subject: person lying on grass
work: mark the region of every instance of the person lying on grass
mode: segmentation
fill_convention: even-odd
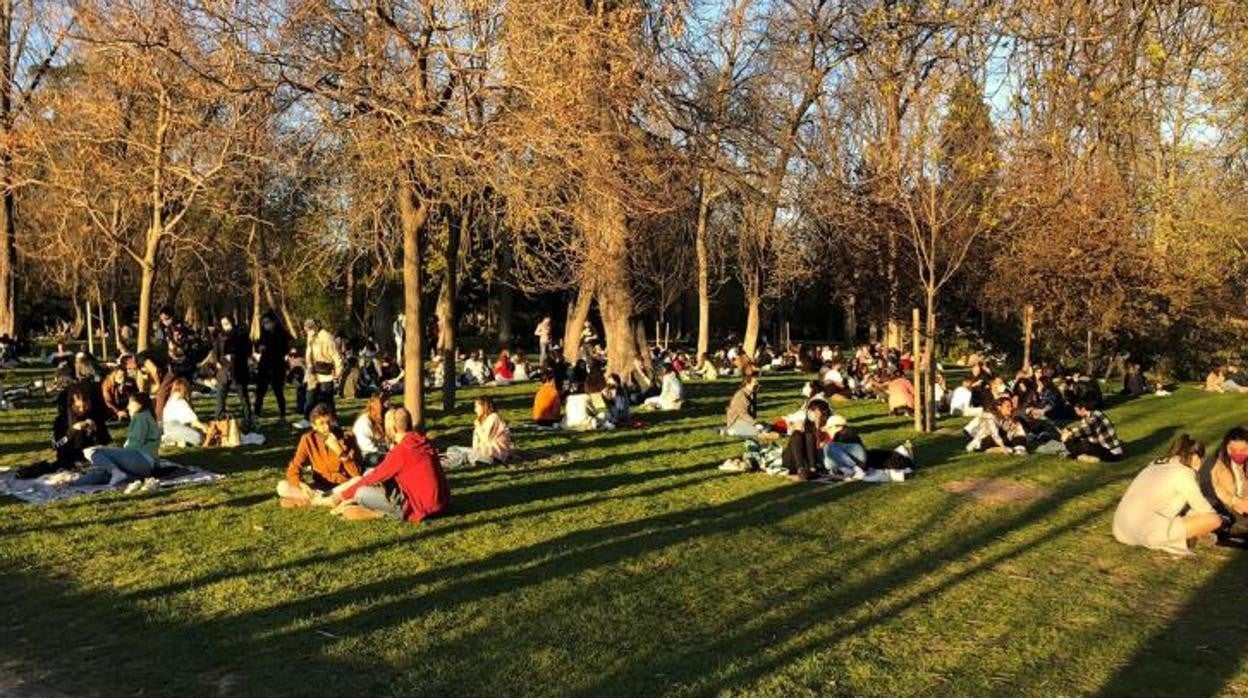
[[[1229,527],[1232,518],[1219,515],[1201,493],[1196,472],[1200,467],[1205,454],[1205,446],[1184,433],[1174,443],[1166,456],[1145,467],[1129,485],[1116,510],[1113,521],[1113,535],[1120,543],[1160,550],[1180,555],[1188,555],[1200,537]]]
[[[333,488],[361,475],[362,471],[359,454],[353,437],[339,428],[332,409],[324,403],[315,406],[310,413],[311,430],[301,438],[294,456],[287,468],[285,479],[278,483],[276,490],[282,506],[288,508],[330,504],[327,495]],[[303,481],[302,474],[305,467],[311,469],[311,485]]]
[[[1223,537],[1233,536],[1243,542],[1248,535],[1248,478],[1245,472],[1248,461],[1248,427],[1235,427],[1226,434],[1217,451],[1201,473],[1202,488],[1207,499],[1219,512],[1232,518],[1233,526],[1223,533]]]
[[[492,398],[482,395],[474,399],[474,426],[472,447],[449,446],[441,462],[445,469],[482,464],[506,463],[511,457],[512,445],[509,427],[500,414],[496,411]]]
[[[1071,427],[1061,430],[1059,434],[1069,456],[1086,463],[1113,462],[1121,460],[1124,456],[1123,445],[1111,420],[1102,412],[1095,408],[1091,398],[1085,398],[1075,403],[1075,414],[1081,421]]]
[[[381,464],[362,477],[354,479],[330,497],[335,513],[348,520],[361,520],[389,518],[415,523],[446,512],[450,504],[450,489],[435,448],[424,435],[411,431],[411,417],[405,408],[398,407],[386,413],[386,425],[392,447]]]

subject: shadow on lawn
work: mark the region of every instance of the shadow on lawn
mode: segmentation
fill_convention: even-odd
[[[1100,690],[1099,696],[1134,696],[1143,694],[1185,696],[1214,696],[1222,693],[1241,665],[1248,648],[1248,626],[1240,612],[1240,603],[1248,594],[1248,555],[1243,551],[1234,551],[1224,566],[1195,592],[1176,616],[1146,639],[1135,653]]]
[[[773,486],[735,500],[568,532],[526,547],[500,551],[482,559],[307,595],[257,611],[192,623],[157,620],[144,606],[232,577],[329,562],[344,572],[369,551],[484,523],[442,520],[385,543],[266,569],[213,576],[144,591],[127,597],[73,590],[60,581],[22,571],[0,574],[0,593],[41,611],[37,617],[13,616],[0,622],[0,653],[15,670],[40,675],[40,681],[71,694],[194,694],[233,680],[234,691],[251,694],[350,690],[365,694],[392,691],[396,667],[363,656],[347,661],[326,657],[326,648],[340,638],[362,640],[434,611],[452,619],[456,608],[505,594],[524,598],[526,589],[649,556],[708,537],[749,533],[869,490],[863,486]],[[1162,429],[1135,443],[1141,456],[1111,467],[1084,469],[1051,497],[1012,511],[977,529],[950,533],[948,539],[918,550],[862,582],[786,600],[778,618],[775,608],[742,608],[726,602],[725,615],[743,615],[740,625],[715,629],[691,644],[630,652],[626,644],[583,695],[655,693],[678,686],[705,695],[750,684],[810,653],[888,620],[1036,546],[1073,531],[1107,511],[1112,504],[1063,515],[1070,501],[1131,477],[1142,457],[1169,441],[1174,429]],[[610,482],[616,489],[653,479],[679,478],[652,491],[687,486],[701,466],[571,479],[575,482],[525,483],[495,495],[487,491],[465,508],[468,515],[516,503],[596,492]],[[403,662],[407,670],[437,664],[444,658],[472,658],[484,647],[520,663],[524,658],[505,652],[528,637],[525,624],[510,622],[461,629],[452,640],[432,643],[423,655]],[[565,622],[578,610],[587,618],[614,594],[645,593],[655,581],[649,574],[599,575],[577,594],[577,608],[529,609],[534,624],[553,613]],[[1226,619],[1229,652],[1219,653],[1208,684],[1224,681],[1238,666],[1240,651],[1248,642],[1248,629]],[[428,693],[452,692],[464,677],[443,671],[417,678],[416,690]],[[968,564],[930,586],[924,582],[952,560]],[[955,508],[928,512],[923,531],[956,514]],[[1243,587],[1230,573],[1218,575],[1216,592]],[[857,611],[867,618],[827,629],[819,626]],[[1150,661],[1149,647],[1160,642],[1161,633],[1137,654],[1132,666]],[[1063,523],[1036,531],[1031,525],[1062,514]],[[846,565],[882,551],[865,546]],[[1190,615],[1196,617],[1209,611],[1198,598]],[[337,611],[355,603],[350,614]]]

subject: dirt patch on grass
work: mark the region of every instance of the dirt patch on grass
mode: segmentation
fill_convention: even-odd
[[[945,483],[940,487],[944,491],[963,495],[988,506],[998,506],[1006,504],[1031,502],[1049,497],[1052,493],[1046,489],[1011,480],[988,478],[969,478]]]

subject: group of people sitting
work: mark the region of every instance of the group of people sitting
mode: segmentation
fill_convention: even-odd
[[[1182,555],[1189,554],[1199,539],[1212,534],[1218,544],[1248,548],[1248,492],[1246,488],[1248,457],[1248,428],[1235,427],[1224,436],[1216,452],[1207,457],[1205,445],[1185,433],[1173,443],[1166,456],[1145,467],[1131,482],[1119,503],[1113,519],[1113,535],[1120,542]]]

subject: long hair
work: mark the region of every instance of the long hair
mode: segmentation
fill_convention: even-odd
[[[1203,460],[1205,456],[1206,450],[1204,444],[1194,439],[1190,434],[1184,433],[1177,438],[1171,446],[1166,456],[1166,460],[1179,459],[1182,463],[1186,464],[1190,463],[1193,457],[1199,460]]]
[[[1231,442],[1237,441],[1248,442],[1248,428],[1240,425],[1229,430],[1222,440],[1217,450],[1216,457],[1218,462],[1224,464],[1230,463],[1230,459],[1228,453],[1228,447]]]

